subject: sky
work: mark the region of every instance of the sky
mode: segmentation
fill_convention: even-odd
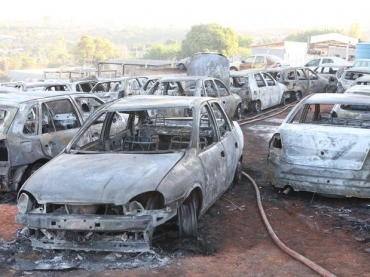
[[[370,17],[367,9],[369,5],[367,0],[351,0],[350,2],[314,0],[303,1],[295,0],[265,0],[261,1],[241,0],[228,1],[212,0],[134,0],[130,1],[120,0],[65,0],[61,1],[49,0],[2,0],[3,6],[0,11],[0,22],[12,21],[25,22],[23,21],[43,23],[45,17],[50,17],[53,23],[69,23],[122,27],[129,25],[148,27],[170,27],[189,28],[193,25],[215,23],[225,27],[230,27],[237,31],[249,30],[284,29],[324,29],[328,28],[343,29],[348,29],[351,23],[359,22],[362,30],[370,30]]]

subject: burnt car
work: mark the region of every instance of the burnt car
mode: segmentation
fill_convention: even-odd
[[[147,93],[149,95],[160,95],[183,96],[210,97],[216,98],[222,105],[229,117],[232,118],[240,119],[242,115],[242,110],[241,106],[242,102],[239,96],[230,92],[229,88],[220,80],[216,78],[203,76],[173,76],[169,77],[164,77],[158,80],[150,89]]]
[[[5,191],[17,191],[21,184],[38,169],[48,161],[59,154],[77,132],[87,117],[99,106],[104,103],[99,98],[88,94],[60,92],[18,92],[0,93],[0,190]]]
[[[27,226],[32,231],[30,238],[33,246],[48,249],[61,249],[129,252],[141,252],[149,250],[155,230],[169,222],[173,228],[176,220],[180,237],[196,236],[198,218],[208,210],[229,187],[231,183],[239,183],[242,171],[243,134],[237,122],[231,122],[222,107],[215,99],[203,97],[179,97],[138,95],[124,98],[106,104],[92,115],[62,153],[30,177],[20,190],[18,196],[18,211],[16,222]],[[126,124],[120,128],[114,128],[117,114],[121,114],[126,120]]]
[[[370,68],[368,67],[354,67],[345,71],[342,75],[337,84],[337,91],[338,93],[342,93],[345,91],[360,77],[370,75]]]
[[[287,91],[291,93],[286,93],[286,98],[295,98],[298,100],[310,93],[324,93],[328,92],[329,82],[326,78],[320,76],[316,73],[308,68],[300,67],[289,67],[287,68],[276,68],[267,70],[271,75],[275,77],[277,81],[281,82],[287,86]]]
[[[270,141],[268,159],[268,171],[270,182],[274,187],[282,189],[292,189],[296,191],[306,191],[329,196],[340,196],[366,198],[370,198],[370,187],[369,174],[370,158],[369,154],[370,144],[370,121],[359,118],[348,117],[344,114],[333,116],[332,110],[335,105],[370,106],[370,97],[365,95],[329,93],[325,94],[312,94],[301,100],[287,116]]]
[[[243,70],[230,72],[231,85],[230,89],[232,93],[239,95],[242,100],[242,111],[252,111],[259,112],[262,110],[285,103],[285,98],[286,86],[276,81],[270,74],[263,70]]]
[[[339,118],[354,119],[370,120],[370,106],[366,103],[360,104],[362,105],[356,104],[335,104],[331,112],[331,117]],[[356,94],[361,95],[370,96],[370,86],[366,85],[355,85],[346,90],[343,94]],[[363,76],[369,79],[370,76]]]
[[[342,76],[343,72],[349,69],[350,67],[350,62],[346,65],[331,63],[326,63],[328,64],[323,64],[317,67],[313,70],[316,73],[320,76],[325,78],[328,79],[328,83],[327,92],[335,93],[337,91],[337,87],[338,79]]]
[[[107,80],[100,81],[92,88],[90,92],[96,95],[102,99],[106,102],[112,101],[122,97],[140,94],[140,90],[143,85],[143,81],[147,79],[147,77],[136,76],[134,77],[120,77]]]
[[[45,81],[43,82],[24,82],[19,84],[19,88],[17,89],[24,91],[71,91],[72,89],[68,83],[64,82],[55,82]]]
[[[361,86],[369,86],[370,84],[370,75],[366,75],[361,77],[360,77],[355,80],[351,85],[349,89],[346,90],[348,90],[354,86],[360,85]]]
[[[286,61],[279,57],[275,55],[267,54],[255,54],[257,55],[252,55],[248,56],[245,60],[244,58],[239,65],[239,70],[251,69],[256,68],[264,69],[278,67],[286,67],[290,66],[289,62]]]

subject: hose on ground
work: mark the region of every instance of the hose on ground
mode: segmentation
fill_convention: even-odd
[[[307,258],[303,256],[291,249],[281,242],[273,230],[268,220],[263,208],[260,193],[257,185],[253,179],[247,174],[244,172],[242,172],[243,176],[244,176],[249,179],[249,180],[253,185],[255,189],[257,198],[257,202],[260,213],[264,223],[267,229],[269,234],[277,246],[281,249],[286,253],[307,266],[319,274],[324,277],[336,277],[336,275],[335,275]]]

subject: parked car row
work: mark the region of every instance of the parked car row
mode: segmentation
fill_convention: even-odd
[[[303,97],[311,93],[322,93],[327,92],[328,86],[328,80],[320,76],[309,69],[301,67],[278,67],[269,69],[257,69],[237,71],[230,73],[231,85],[231,91],[241,97],[242,101],[242,110],[259,112],[262,110],[278,105],[283,105],[287,102],[298,101]]]
[[[286,102],[299,101],[273,136],[269,144],[268,173],[272,185],[278,188],[308,191],[328,195],[354,197],[370,197],[370,187],[367,182],[370,119],[369,114],[370,101],[366,80],[343,94],[326,93],[331,89],[330,79],[321,75],[327,73],[324,69],[315,71],[305,67],[277,66],[234,71],[230,71],[229,63],[224,56],[200,52],[191,59],[186,76],[148,77],[125,77],[107,80],[90,80],[95,83],[88,93],[79,93],[72,91],[10,91],[0,94],[0,150],[0,189],[18,191],[18,211],[16,222],[30,228],[29,237],[33,247],[48,249],[67,249],[93,251],[142,252],[150,249],[153,237],[158,227],[171,221],[177,221],[179,237],[196,236],[198,220],[229,187],[231,183],[239,183],[241,179],[244,141],[242,129],[234,119],[240,119],[244,111],[260,111]]]
[[[239,183],[241,179],[244,138],[240,127],[232,118],[240,118],[241,100],[239,96],[230,92],[228,85],[223,82],[223,56],[206,56],[202,61],[206,61],[209,66],[204,72],[220,77],[192,76],[182,77],[150,78],[151,83],[143,84],[147,77],[137,77],[103,80],[91,80],[89,93],[79,93],[72,90],[69,84],[45,82],[42,89],[22,91],[9,88],[0,94],[0,166],[0,189],[7,191],[18,191],[18,214],[15,221],[28,227],[32,246],[47,249],[62,249],[131,252],[149,251],[153,235],[157,227],[171,220],[177,220],[180,237],[196,236],[198,218],[227,190],[231,183]],[[202,70],[194,60],[192,72]]]

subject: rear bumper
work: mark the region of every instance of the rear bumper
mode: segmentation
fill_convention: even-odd
[[[268,173],[271,184],[278,188],[284,188],[288,186],[292,187],[296,191],[306,191],[315,193],[349,197],[370,198],[370,168],[364,168],[360,170],[336,170],[325,168],[311,167],[288,164],[280,161],[276,163],[270,159],[268,161]]]

